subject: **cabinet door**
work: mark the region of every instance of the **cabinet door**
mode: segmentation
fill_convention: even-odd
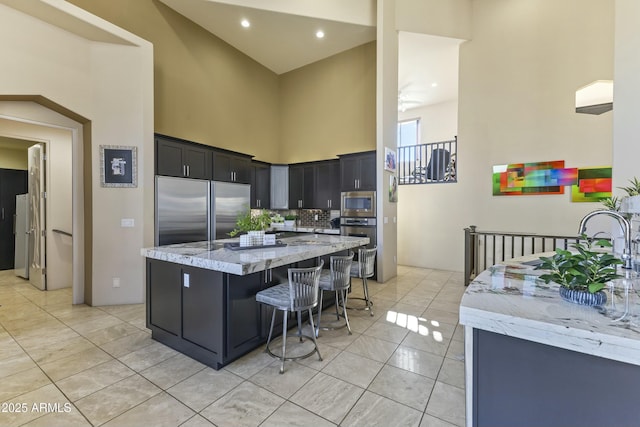
[[[330,178],[328,182],[329,182],[329,190],[328,194],[330,202],[330,209],[335,210],[340,210],[341,199],[340,176],[340,164],[338,160],[329,162],[328,174]]]
[[[360,174],[359,179],[359,190],[376,190],[376,157],[375,152],[371,152],[363,155],[359,160],[359,170]]]
[[[271,188],[270,184],[271,180],[271,170],[268,165],[258,164],[254,164],[252,169],[251,190],[251,208],[258,209],[260,208],[265,209],[270,209],[270,196]]]
[[[289,209],[289,167],[285,165],[271,165],[271,180],[270,184],[271,188],[270,196],[270,205],[271,209]]]
[[[186,176],[190,178],[211,180],[211,174],[210,170],[211,164],[210,151],[206,149],[195,146],[190,146],[186,145],[183,150],[183,155],[184,163],[187,167],[187,174]]]
[[[213,171],[212,175],[214,181],[232,182],[231,177],[232,177],[231,170],[231,156],[222,153],[214,152],[213,155]]]
[[[289,166],[289,209],[293,209],[302,208],[302,205],[304,197],[304,181],[305,173],[303,166],[295,165],[297,166]]]
[[[320,162],[316,165],[315,184],[315,207],[321,209],[340,209],[340,164],[338,160]]]
[[[303,189],[302,206],[300,207],[307,208],[317,208],[321,207],[315,204],[316,200],[315,193],[315,166],[311,165],[304,166],[303,179]]]
[[[181,289],[181,269],[179,265],[166,262],[148,259],[147,262],[147,281],[148,287],[147,304],[149,305],[147,322],[152,325],[176,336],[180,336],[181,326],[181,300],[180,295]]]
[[[359,162],[357,158],[351,157],[340,158],[341,180],[341,187],[342,191],[350,191],[357,190],[357,182],[359,175]]]
[[[182,298],[182,338],[197,345],[217,354],[221,354],[224,343],[224,332],[221,320],[224,312],[223,297],[223,273],[191,267],[183,267],[180,282]]]
[[[252,166],[249,158],[235,157],[231,157],[231,166],[232,178],[231,178],[233,182],[249,184],[251,181],[251,170]]]
[[[185,177],[185,171],[183,159],[183,145],[177,142],[156,138],[156,174],[161,175],[179,177]]]
[[[256,301],[255,296],[264,286],[263,272],[242,276],[226,274],[226,300],[227,310],[226,323],[227,327],[226,336],[226,349],[225,360],[233,359],[245,353],[249,349],[254,348],[262,339],[262,327],[261,304]]]
[[[28,174],[27,170],[0,169],[0,270],[14,269],[15,265],[15,237],[14,232],[16,208],[16,195],[27,193],[27,180]]]

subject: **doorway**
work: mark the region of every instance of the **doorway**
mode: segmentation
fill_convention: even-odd
[[[41,224],[42,233],[31,233],[30,252],[34,256],[29,262],[29,279],[35,287],[44,290],[52,290],[72,287],[73,304],[84,303],[83,266],[77,262],[83,257],[76,247],[76,239],[73,232],[76,222],[83,223],[77,212],[82,212],[82,206],[77,206],[77,175],[79,169],[74,161],[76,146],[81,143],[82,125],[77,124],[77,128],[66,126],[52,125],[53,121],[47,118],[46,122],[24,120],[24,105],[20,112],[20,118],[13,117],[0,113],[0,141],[8,138],[21,139],[23,144],[23,156],[26,162],[30,156],[36,161],[25,168],[33,179],[37,174],[40,180],[33,180],[33,185],[26,187],[30,195],[28,205],[33,208],[29,217],[33,225]],[[59,114],[32,102],[17,102],[13,104],[30,104],[36,110],[44,110],[49,116]],[[29,146],[35,147],[30,154],[27,150]],[[45,167],[45,162],[54,165]],[[65,118],[61,121],[71,121]]]

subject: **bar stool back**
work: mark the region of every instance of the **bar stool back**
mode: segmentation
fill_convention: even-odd
[[[272,321],[265,351],[270,355],[281,360],[280,373],[284,373],[284,364],[286,360],[295,360],[308,357],[314,353],[318,354],[319,360],[322,360],[316,341],[312,310],[318,303],[319,278],[323,264],[322,260],[319,266],[308,268],[289,268],[288,273],[288,283],[284,283],[259,291],[256,295],[256,301],[273,307]],[[314,348],[306,354],[294,357],[287,357],[286,352],[287,330],[287,319],[289,311],[298,313],[298,335],[303,342],[303,337],[313,340]],[[278,356],[271,351],[270,346],[277,309],[283,312],[282,356]],[[308,310],[312,336],[303,335],[300,323],[301,314],[304,310]]]
[[[354,299],[359,299],[365,301],[365,307],[361,310],[369,310],[371,316],[375,315],[372,310],[373,303],[369,297],[367,279],[373,276],[374,272],[375,260],[377,252],[377,246],[370,249],[362,248],[358,249],[358,262],[351,265],[350,277],[362,279],[364,298],[351,297]]]
[[[318,310],[318,318],[316,328],[316,335],[319,334],[322,313],[323,291],[335,291],[335,298],[336,320],[339,320],[342,315],[345,319],[345,325],[339,326],[341,328],[347,326],[350,336],[352,333],[346,311],[347,290],[350,284],[350,274],[354,253],[352,252],[347,256],[330,256],[330,270],[324,270],[321,274],[319,283],[320,295],[320,302]],[[338,308],[340,295],[342,299],[342,313],[339,313]],[[323,328],[326,329],[337,329],[335,328]]]

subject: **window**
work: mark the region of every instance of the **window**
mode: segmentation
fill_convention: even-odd
[[[397,143],[398,147],[406,146],[419,145],[419,139],[420,119],[412,119],[409,120],[398,122],[398,132]]]

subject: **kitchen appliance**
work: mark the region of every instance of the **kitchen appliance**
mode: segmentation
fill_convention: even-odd
[[[376,218],[376,191],[350,191],[350,192],[341,192],[341,217],[363,217]]]
[[[15,259],[14,264],[15,274],[20,277],[27,279],[29,278],[29,222],[28,199],[28,194],[16,195],[16,211],[14,221],[15,247]]]
[[[340,222],[340,228],[342,237],[343,236],[368,237],[370,241],[366,248],[371,248],[375,247],[377,243],[377,222],[376,218],[350,217],[341,217]],[[377,266],[375,267],[373,279],[376,280],[377,276]]]
[[[213,181],[212,184],[213,209],[212,218],[213,223],[212,227],[213,233],[211,240],[230,238],[229,233],[235,228],[237,219],[239,215],[247,211],[250,206],[250,184],[244,184]]]
[[[237,216],[249,208],[250,200],[250,185],[193,179],[160,176],[156,176],[155,235],[155,244],[159,246],[173,244],[229,238],[228,234],[235,226]]]
[[[193,179],[156,176],[155,219],[155,244],[159,246],[172,244],[210,240],[210,208],[211,204],[210,185],[209,181]]]

